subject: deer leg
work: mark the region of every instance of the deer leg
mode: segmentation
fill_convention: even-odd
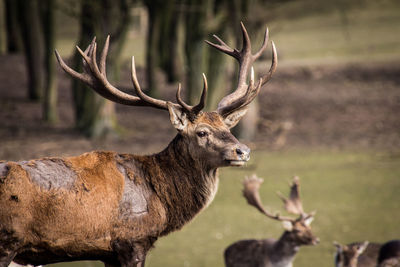
[[[148,250],[151,245],[146,242],[132,242],[124,240],[118,240],[113,242],[112,246],[114,251],[117,253],[119,262],[120,262],[122,267],[144,267],[146,255]]]
[[[145,257],[144,259],[136,264],[136,267],[144,267],[145,265]]]
[[[16,252],[12,251],[10,252],[4,251],[0,251],[0,267],[8,267],[16,255]]]

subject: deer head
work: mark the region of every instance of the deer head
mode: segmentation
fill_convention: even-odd
[[[229,166],[240,166],[249,160],[250,149],[239,141],[231,134],[229,129],[236,125],[246,112],[249,104],[258,94],[262,86],[269,81],[277,66],[277,55],[275,46],[272,42],[272,49],[273,57],[271,66],[268,72],[255,83],[254,72],[252,68],[249,82],[247,84],[248,71],[255,60],[260,56],[267,46],[268,40],[268,30],[266,30],[263,45],[257,53],[252,54],[250,38],[243,24],[241,24],[243,39],[243,46],[241,50],[232,49],[216,36],[219,44],[215,44],[207,41],[208,44],[233,57],[239,62],[238,84],[235,90],[220,101],[217,110],[210,112],[203,112],[207,91],[207,82],[206,77],[203,73],[204,88],[199,103],[193,106],[186,104],[181,97],[181,85],[177,86],[176,103],[153,98],[145,94],[141,89],[136,74],[134,58],[132,56],[132,81],[136,96],[124,92],[115,87],[107,80],[106,71],[106,61],[109,45],[109,36],[107,38],[98,63],[96,53],[97,44],[95,38],[85,51],[77,48],[83,59],[83,72],[79,73],[67,66],[56,50],[56,56],[61,67],[71,76],[85,83],[105,98],[120,104],[136,106],[146,106],[169,111],[170,122],[177,130],[179,136],[187,146],[187,150],[195,160],[206,161],[206,164],[212,167]]]
[[[358,258],[365,250],[368,246],[370,242],[366,241],[361,243],[356,243],[349,245],[342,245],[336,242],[334,242],[335,248],[336,246],[337,252],[335,258],[335,266],[338,267],[357,267],[358,262]]]
[[[258,210],[269,218],[279,221],[281,221],[285,230],[284,236],[285,240],[297,245],[315,245],[319,243],[319,239],[312,233],[310,225],[314,217],[314,213],[308,214],[304,212],[300,198],[299,191],[299,179],[296,175],[291,186],[289,198],[285,198],[282,194],[279,193],[280,198],[283,200],[286,211],[299,216],[299,217],[295,219],[290,217],[280,215],[279,213],[273,214],[264,208],[259,195],[259,186],[263,183],[263,179],[259,178],[255,175],[254,175],[249,178],[247,176],[243,183],[244,187],[243,194],[249,204],[257,208]]]

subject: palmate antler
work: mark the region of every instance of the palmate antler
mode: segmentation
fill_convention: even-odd
[[[239,74],[237,87],[232,93],[226,96],[219,102],[217,110],[222,116],[226,116],[236,110],[246,108],[249,103],[257,96],[261,87],[269,81],[276,69],[277,65],[277,56],[276,47],[272,41],[272,54],[273,54],[271,66],[267,74],[261,77],[256,85],[254,83],[254,72],[252,68],[249,85],[246,84],[246,81],[249,69],[257,58],[258,59],[266,48],[268,43],[268,29],[266,29],[262,46],[257,53],[252,54],[251,49],[251,42],[246,29],[241,22],[241,26],[243,38],[242,50],[233,49],[230,47],[216,35],[213,37],[218,41],[219,45],[208,41],[206,43],[226,54],[231,56],[237,60],[239,64]]]
[[[303,216],[305,215],[300,197],[299,189],[300,185],[299,182],[299,178],[300,177],[296,176],[293,178],[293,182],[291,186],[290,191],[289,198],[284,197],[282,193],[278,192],[278,196],[281,198],[284,203],[284,206],[287,212],[298,215],[302,215]]]
[[[260,198],[259,193],[259,188],[262,183],[263,183],[263,179],[259,178],[254,174],[250,177],[246,177],[243,183],[244,188],[243,189],[243,195],[246,199],[249,205],[251,205],[255,207],[262,213],[268,217],[279,221],[294,221],[293,219],[289,217],[285,217],[278,214],[273,214],[265,209]]]
[[[207,82],[206,77],[203,73],[203,78],[204,86],[202,95],[199,103],[193,107],[185,104],[180,95],[181,87],[179,84],[176,97],[178,104],[153,98],[147,95],[141,90],[136,74],[134,57],[132,57],[132,67],[131,72],[132,82],[137,96],[130,95],[113,86],[108,80],[106,74],[106,58],[108,53],[110,37],[108,36],[106,39],[100,58],[98,66],[96,53],[97,47],[96,39],[95,37],[85,51],[82,51],[77,45],[77,49],[83,59],[83,72],[79,73],[68,66],[63,60],[56,50],[55,53],[58,61],[63,70],[75,78],[83,82],[93,89],[102,96],[114,102],[126,105],[137,106],[147,106],[161,109],[168,110],[168,104],[176,106],[180,108],[189,115],[189,118],[193,118],[204,108],[207,90]]]
[[[297,215],[301,215],[298,219],[294,219],[290,217],[281,216],[279,213],[275,214],[275,215],[265,209],[261,201],[259,194],[259,186],[263,183],[263,179],[259,178],[254,174],[250,177],[246,177],[243,183],[244,187],[243,194],[249,204],[257,208],[261,212],[269,218],[281,221],[287,221],[294,222],[299,219],[306,220],[314,216],[314,213],[307,214],[303,210],[302,204],[300,199],[299,188],[300,186],[299,181],[299,177],[295,176],[291,185],[289,198],[285,198],[282,194],[278,192],[278,194],[283,201],[284,202],[284,206],[287,212]]]

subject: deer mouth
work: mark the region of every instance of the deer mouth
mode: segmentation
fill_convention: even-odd
[[[230,166],[242,166],[249,160],[247,159],[243,160],[225,160],[228,164]]]

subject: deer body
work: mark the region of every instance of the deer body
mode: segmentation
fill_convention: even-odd
[[[291,187],[290,199],[287,199],[281,196],[285,204],[285,208],[290,212],[301,216],[297,219],[292,219],[288,217],[283,217],[279,215],[273,215],[263,207],[258,191],[259,187],[263,180],[254,176],[245,180],[243,193],[249,204],[254,206],[266,216],[276,220],[282,221],[285,229],[284,232],[278,240],[273,239],[251,240],[241,240],[230,245],[224,252],[225,263],[226,267],[292,267],[292,263],[301,245],[316,245],[320,240],[312,234],[310,224],[313,219],[313,215],[304,213],[299,196],[299,182],[296,176]]]
[[[83,72],[79,73],[69,67],[56,51],[56,56],[62,68],[74,78],[83,82],[105,98],[120,104],[151,107],[168,111],[170,121],[178,133],[165,150],[153,155],[143,156],[97,151],[75,157],[55,158],[44,158],[30,161],[0,162],[0,267],[6,267],[13,260],[18,263],[36,265],[75,260],[101,260],[108,266],[144,266],[146,254],[159,237],[178,230],[209,204],[215,195],[218,185],[217,169],[221,167],[242,165],[249,160],[249,148],[237,140],[229,131],[246,112],[250,103],[257,95],[262,85],[269,81],[277,65],[275,45],[270,70],[255,84],[253,68],[248,85],[246,79],[250,67],[266,48],[268,41],[268,31],[266,31],[263,45],[256,54],[252,55],[250,39],[242,23],[243,45],[242,50],[232,49],[216,36],[218,44],[208,42],[211,46],[239,60],[239,77],[236,89],[221,100],[216,111],[203,112],[207,90],[207,80],[203,73],[204,88],[199,103],[193,107],[181,100],[179,84],[176,96],[177,103],[156,99],[146,95],[141,89],[137,79],[134,58],[132,58],[132,80],[136,95],[125,93],[108,82],[106,72],[106,58],[109,46],[109,38],[107,38],[99,60],[96,54],[97,44],[94,39],[85,51],[77,48],[83,59]]]
[[[377,267],[400,267],[400,240],[392,240],[383,244],[379,250],[378,263]]]
[[[78,157],[58,158],[48,158],[23,162],[8,162],[0,164],[1,181],[0,186],[0,204],[3,208],[0,217],[2,222],[7,221],[7,226],[3,225],[2,230],[8,234],[7,239],[16,239],[19,246],[25,249],[14,259],[17,263],[46,264],[59,261],[93,259],[116,262],[113,244],[123,240],[135,240],[139,245],[135,253],[140,254],[151,247],[158,237],[179,229],[207,205],[215,194],[218,185],[217,166],[215,162],[209,163],[199,161],[188,151],[185,138],[178,134],[167,148],[158,154],[147,156],[139,156],[98,151],[84,154]],[[213,117],[205,112],[204,117]]]
[[[299,245],[288,243],[286,231],[279,240],[273,239],[249,240],[241,240],[229,246],[225,251],[224,258],[225,256],[226,261],[225,263],[227,267],[251,266],[258,267],[292,267],[292,262],[299,248]]]

